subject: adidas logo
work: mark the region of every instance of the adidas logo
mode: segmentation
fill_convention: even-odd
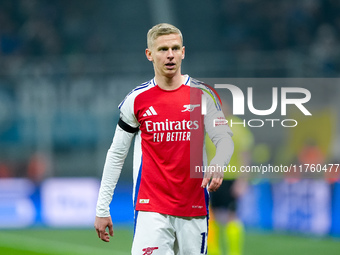
[[[150,106],[148,110],[143,114],[143,117],[154,115],[158,115],[154,108],[152,107],[154,106]]]

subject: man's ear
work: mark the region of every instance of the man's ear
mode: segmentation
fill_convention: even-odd
[[[186,58],[185,57],[185,46],[182,46],[182,59]]]
[[[146,56],[149,61],[153,61],[152,54],[151,56],[151,51],[147,48],[145,51]]]

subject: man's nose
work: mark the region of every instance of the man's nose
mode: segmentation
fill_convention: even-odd
[[[166,57],[170,58],[173,58],[174,57],[172,49],[169,49],[168,52],[168,56]]]

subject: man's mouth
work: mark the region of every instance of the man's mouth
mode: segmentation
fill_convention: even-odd
[[[173,69],[175,65],[175,63],[169,62],[171,63],[166,63],[165,66],[169,69]]]

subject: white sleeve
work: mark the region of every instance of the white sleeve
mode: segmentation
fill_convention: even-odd
[[[119,106],[120,112],[120,117],[123,122],[127,124],[131,127],[133,128],[137,128],[140,124],[138,122],[134,113],[134,101],[136,97],[139,94],[135,93],[130,93]]]
[[[229,164],[232,155],[234,150],[234,144],[232,138],[233,134],[225,119],[225,117],[222,111],[215,105],[219,103],[214,101],[210,95],[205,95],[207,99],[207,113],[205,116],[204,121],[205,129],[214,145],[216,146],[216,152],[215,157],[211,160],[210,165],[217,165],[222,167]]]
[[[96,210],[96,216],[101,217],[106,217],[110,216],[109,206],[112,200],[113,193],[119,178],[124,161],[128,153],[134,133],[130,133],[125,131],[118,125],[117,125],[113,141],[107,153],[106,159],[103,172],[98,198]]]

